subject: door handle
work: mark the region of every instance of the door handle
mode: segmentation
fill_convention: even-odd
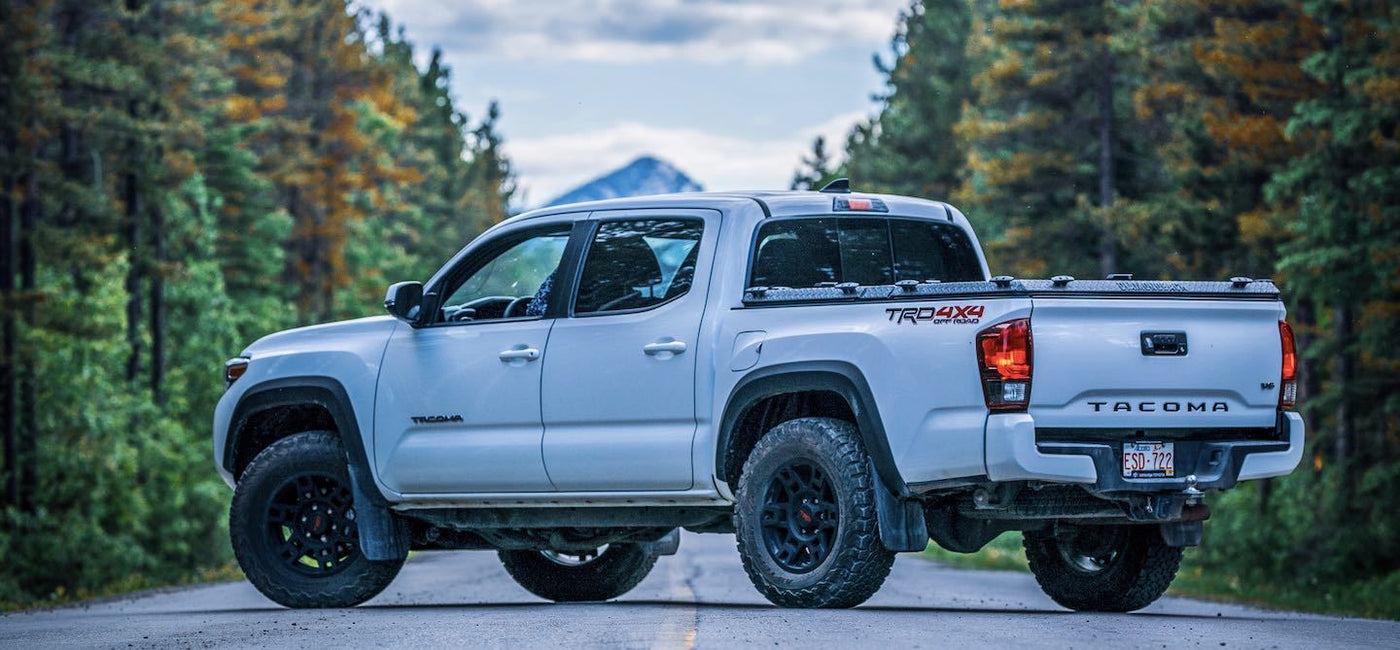
[[[538,349],[526,347],[517,347],[500,352],[499,357],[501,361],[509,362],[517,360],[532,361],[539,358],[540,354]]]
[[[663,340],[648,344],[643,346],[643,352],[649,355],[656,355],[662,353],[680,354],[687,350],[687,346],[683,341],[673,340]]]

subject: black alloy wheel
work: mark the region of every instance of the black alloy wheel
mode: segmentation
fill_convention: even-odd
[[[350,489],[334,477],[325,474],[308,472],[290,477],[271,494],[266,510],[268,542],[288,568],[303,575],[316,577],[333,575],[343,570],[359,553],[352,494]]]
[[[817,465],[807,460],[793,460],[775,473],[764,494],[760,525],[766,550],[775,563],[794,574],[808,573],[821,564],[831,554],[839,524],[839,510],[832,483]]]

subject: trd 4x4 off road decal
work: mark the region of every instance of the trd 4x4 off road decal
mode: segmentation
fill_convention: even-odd
[[[923,307],[889,308],[885,309],[889,322],[917,324],[924,321],[933,324],[978,324],[985,313],[985,305],[945,305],[937,307]]]

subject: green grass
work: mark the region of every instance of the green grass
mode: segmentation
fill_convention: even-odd
[[[1400,572],[1353,583],[1302,588],[1268,581],[1250,582],[1234,574],[1208,571],[1191,561],[1193,552],[1189,551],[1182,568],[1168,593],[1211,601],[1242,603],[1270,609],[1310,612],[1320,614],[1400,620]],[[948,551],[931,544],[920,556],[952,566],[965,569],[1028,571],[1020,533],[1008,532],[999,536],[977,553],[965,554]]]
[[[113,584],[107,585],[99,590],[68,590],[61,587],[47,596],[31,598],[0,597],[0,613],[25,609],[55,607],[92,599],[111,597],[143,590],[202,583],[234,581],[243,579],[243,574],[235,562],[231,561],[223,566],[191,572],[176,581],[159,581],[143,575],[135,574]]]

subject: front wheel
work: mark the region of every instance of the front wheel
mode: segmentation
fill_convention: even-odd
[[[861,604],[877,591],[889,573],[895,556],[879,540],[874,490],[879,487],[854,424],[832,418],[800,418],[776,426],[761,439],[745,463],[738,484],[734,522],[739,553],[752,583],[771,602],[784,607],[843,608]]]
[[[351,607],[379,594],[399,572],[404,560],[370,561],[360,553],[356,517],[344,451],[337,436],[327,432],[306,432],[283,438],[261,451],[239,478],[230,510],[229,527],[234,554],[249,581],[267,598],[290,608]]]
[[[1144,608],[1158,599],[1172,583],[1180,565],[1183,549],[1166,546],[1156,526],[1117,525],[1113,526],[1061,526],[1050,530],[1025,533],[1024,544],[1030,569],[1044,592],[1060,605],[1078,611],[1127,612]]]
[[[499,550],[499,556],[508,574],[521,586],[536,596],[556,602],[581,602],[610,600],[628,592],[650,573],[658,558],[636,544],[613,544],[587,552],[570,552],[523,550]]]

